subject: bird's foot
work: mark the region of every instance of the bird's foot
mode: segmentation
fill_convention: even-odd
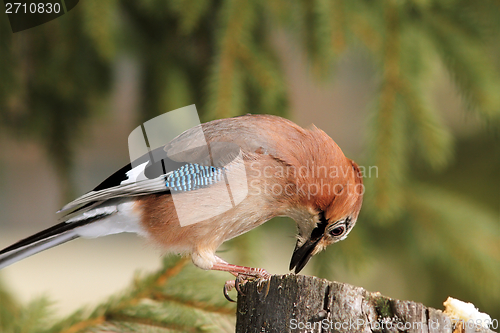
[[[227,300],[231,302],[237,302],[231,298],[228,293],[235,288],[239,294],[244,295],[246,295],[241,291],[240,287],[243,283],[243,285],[248,281],[243,279],[244,278],[239,275],[238,275],[235,280],[230,280],[225,282],[223,290],[224,295]]]
[[[263,291],[264,282],[268,282],[266,289],[266,296],[269,291],[269,287],[270,285],[269,280],[271,276],[266,270],[259,268],[252,268],[252,270],[248,272],[242,273],[238,273],[235,280],[226,281],[223,291],[225,298],[232,302],[235,302],[228,294],[228,292],[235,288],[240,295],[246,295],[241,291],[241,286],[245,285],[248,281],[257,281],[257,289],[259,293]]]

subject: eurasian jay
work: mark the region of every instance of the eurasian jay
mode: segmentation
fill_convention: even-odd
[[[24,239],[0,251],[0,269],[26,257],[79,237],[93,238],[123,232],[135,232],[169,253],[190,255],[194,264],[201,269],[227,271],[241,279],[255,278],[266,279],[271,276],[263,269],[232,265],[217,256],[216,251],[222,243],[249,231],[276,216],[288,216],[296,221],[298,230],[297,241],[290,263],[290,270],[301,271],[311,257],[333,243],[345,239],[355,225],[361,206],[364,189],[360,170],[356,164],[345,156],[335,142],[318,128],[304,129],[286,119],[269,115],[247,115],[238,117],[212,121],[186,131],[164,146],[120,169],[88,193],[69,203],[61,209],[60,223]],[[226,290],[235,286],[234,280],[225,285]]]

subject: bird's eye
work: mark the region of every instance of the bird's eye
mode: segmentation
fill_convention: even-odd
[[[335,237],[339,236],[343,234],[345,230],[345,227],[343,226],[339,226],[335,228],[330,231],[330,235]]]

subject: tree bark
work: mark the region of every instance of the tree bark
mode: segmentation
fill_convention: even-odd
[[[244,295],[238,296],[236,333],[254,333],[274,332],[278,333],[295,332],[425,332],[431,333],[446,332],[493,332],[489,330],[473,325],[467,325],[455,327],[450,318],[440,310],[426,307],[422,304],[411,301],[396,300],[383,296],[379,293],[368,292],[362,288],[308,276],[290,274],[281,276],[273,276],[269,283],[264,283],[259,287],[256,282],[249,282],[241,287]]]

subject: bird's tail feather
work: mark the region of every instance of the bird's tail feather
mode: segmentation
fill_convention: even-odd
[[[18,247],[9,251],[2,250],[0,256],[0,269],[10,265],[25,258],[55,246],[69,241],[79,237],[79,236],[74,230],[70,230],[60,234],[37,241],[24,246]]]
[[[97,214],[97,215],[77,221],[71,222],[62,222],[19,241],[7,247],[0,251],[0,269],[1,269],[27,257],[55,246],[69,241],[79,237],[78,233],[75,229],[109,216],[110,214]]]

